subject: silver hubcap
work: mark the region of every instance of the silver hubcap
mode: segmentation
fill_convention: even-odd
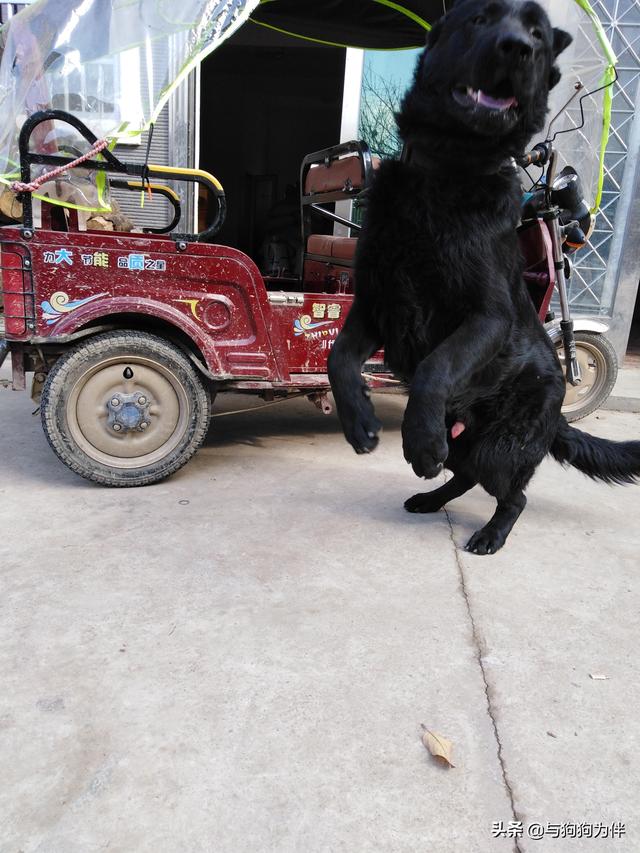
[[[599,350],[586,342],[576,341],[576,350],[582,376],[580,385],[574,386],[568,383],[563,408],[567,411],[572,411],[583,407],[589,399],[599,394],[606,381],[606,362]],[[565,365],[564,349],[561,345],[558,349],[558,355],[564,371]]]
[[[115,468],[136,468],[153,464],[170,454],[180,442],[188,426],[189,418],[189,402],[186,392],[170,368],[152,359],[136,355],[126,360],[120,355],[91,366],[75,383],[67,401],[67,419],[70,432],[82,451],[96,461]]]

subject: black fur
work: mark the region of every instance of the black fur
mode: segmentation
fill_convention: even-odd
[[[614,442],[590,435],[569,426],[564,418],[561,418],[557,434],[550,450],[551,455],[559,462],[571,465],[593,479],[597,479],[614,484],[630,484],[640,477],[640,441]]]
[[[455,477],[440,489],[408,499],[405,505],[410,512],[434,512],[478,483],[498,500],[494,517],[472,537],[467,547],[478,554],[493,553],[501,547],[525,505],[524,488],[547,453],[595,478],[625,483],[640,475],[640,441],[617,444],[592,437],[568,427],[560,411],[566,387],[560,365],[523,284],[516,229],[520,213],[521,191],[517,174],[503,166],[508,157],[519,154],[545,121],[549,88],[560,79],[554,60],[572,39],[563,31],[552,28],[544,11],[534,2],[514,3],[509,0],[461,0],[433,27],[397,119],[408,154],[406,161],[383,161],[372,185],[356,259],[356,294],[353,306],[329,358],[330,378],[345,436],[359,454],[376,448],[380,426],[361,374],[362,363],[384,345],[387,363],[411,388],[402,428],[404,455],[418,476],[432,478],[446,465]],[[502,100],[517,97],[517,108],[491,109],[468,101],[467,87]],[[451,428],[458,421],[466,428],[454,441]]]

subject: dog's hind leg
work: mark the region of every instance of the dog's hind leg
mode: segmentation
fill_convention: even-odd
[[[511,323],[509,310],[472,313],[447,337],[418,364],[412,382],[402,426],[403,451],[406,460],[411,464],[415,474],[420,477],[433,478],[441,471],[448,454],[447,432],[445,424],[447,405],[453,393],[462,394],[472,383],[472,377],[498,354],[509,334]],[[498,278],[492,286],[500,293]]]
[[[407,511],[413,513],[435,513],[449,502],[465,493],[475,486],[476,482],[473,479],[457,474],[442,486],[430,492],[417,494],[405,501],[404,506]]]
[[[472,536],[466,546],[466,550],[481,555],[493,554],[503,546],[516,521],[526,506],[526,497],[520,489],[515,489],[504,498],[498,498],[498,503],[495,513],[489,522]]]

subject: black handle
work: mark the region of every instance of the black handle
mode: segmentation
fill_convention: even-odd
[[[106,147],[100,154],[101,160],[92,159],[85,162],[83,168],[124,175],[140,179],[144,178],[147,167],[153,177],[202,184],[216,199],[216,212],[213,220],[204,231],[196,235],[190,234],[171,234],[175,238],[204,241],[211,238],[219,231],[225,221],[226,209],[226,201],[224,191],[221,186],[212,182],[207,174],[198,170],[178,170],[167,167],[150,166],[122,162]],[[61,110],[50,109],[36,112],[27,118],[22,127],[19,137],[21,180],[24,184],[31,181],[31,168],[34,163],[55,166],[64,166],[76,158],[31,152],[29,146],[31,134],[38,125],[46,121],[60,121],[72,126],[92,145],[99,140],[86,125],[74,115]],[[32,230],[33,226],[31,193],[22,193],[24,229]]]
[[[548,143],[538,143],[532,150],[518,158],[515,159],[520,167],[525,168],[531,165],[538,165],[543,166],[547,164],[550,158],[551,152],[551,145]]]

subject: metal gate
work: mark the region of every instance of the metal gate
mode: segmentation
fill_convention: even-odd
[[[577,313],[612,315],[618,283],[616,264],[620,264],[620,246],[616,246],[615,235],[625,227],[624,214],[630,213],[629,206],[636,182],[633,178],[637,165],[637,126],[634,133],[635,108],[638,101],[640,74],[640,3],[636,0],[598,0],[593,6],[604,27],[619,61],[617,68],[619,76],[613,96],[611,134],[605,158],[605,176],[603,194],[596,227],[587,250],[582,251],[578,257],[570,289],[570,303]],[[636,248],[637,261],[640,256],[640,250]]]

